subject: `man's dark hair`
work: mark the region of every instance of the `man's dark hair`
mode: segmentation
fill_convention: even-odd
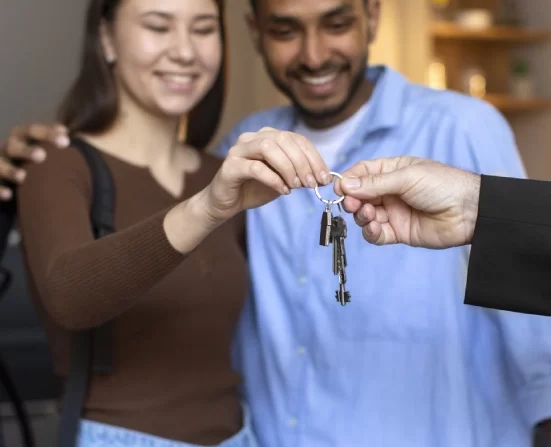
[[[82,132],[97,133],[105,131],[112,126],[119,112],[118,93],[111,69],[105,60],[100,37],[100,25],[103,19],[109,23],[114,21],[121,0],[89,0],[79,74],[66,96],[59,110],[60,121],[67,126],[71,133]],[[220,121],[225,95],[226,54],[223,0],[215,1],[219,7],[223,58],[220,71],[211,89],[199,103],[188,114],[186,143],[198,149],[205,149],[215,133]]]

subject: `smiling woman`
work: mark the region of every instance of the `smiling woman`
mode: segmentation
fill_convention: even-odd
[[[246,262],[241,244],[245,224],[241,211],[259,206],[289,191],[289,186],[298,175],[301,180],[323,171],[323,162],[312,147],[284,145],[277,131],[260,131],[239,139],[225,162],[203,152],[219,122],[224,94],[224,35],[222,2],[210,0],[89,0],[83,54],[79,73],[60,110],[61,121],[70,129],[72,146],[85,147],[105,163],[114,182],[114,232],[97,240],[89,222],[93,193],[97,191],[83,156],[78,150],[50,151],[44,164],[28,166],[27,179],[18,192],[19,220],[31,290],[48,336],[56,371],[70,386],[81,379],[86,384],[86,373],[73,369],[72,353],[90,359],[89,353],[69,349],[76,336],[108,325],[113,329],[107,344],[113,355],[113,371],[100,375],[92,371],[83,406],[64,405],[63,415],[76,422],[62,432],[62,447],[99,447],[119,445],[122,438],[126,447],[216,445],[227,447],[255,447],[255,441],[245,404],[241,403],[237,387],[241,379],[231,368],[230,343],[247,291],[248,278]],[[180,121],[187,120],[187,142],[178,141]]]
[[[225,36],[222,0],[196,0],[182,3],[177,9],[171,1],[91,1],[87,16],[84,47],[80,72],[60,109],[60,121],[66,124],[72,132],[101,133],[114,125],[127,101],[139,101],[156,113],[177,116],[189,114],[187,125],[187,143],[202,150],[208,144],[217,128],[223,107],[225,76]],[[170,52],[171,57],[163,59],[164,52]],[[176,38],[180,45],[173,45]]]

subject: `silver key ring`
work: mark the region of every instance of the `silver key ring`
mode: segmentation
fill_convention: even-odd
[[[333,205],[338,204],[344,200],[345,196],[343,195],[338,198],[339,199],[331,200],[323,199],[319,193],[317,184],[315,188],[315,193],[318,199],[322,202],[329,206]],[[339,173],[333,172],[329,172],[329,175],[342,179],[342,177]]]

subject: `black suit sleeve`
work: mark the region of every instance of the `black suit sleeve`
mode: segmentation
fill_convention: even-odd
[[[481,179],[479,213],[472,243],[469,266],[465,300],[466,304],[518,312],[551,316],[551,182],[488,176],[483,175]]]

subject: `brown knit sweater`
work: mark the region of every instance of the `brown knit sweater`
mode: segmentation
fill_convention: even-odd
[[[176,440],[201,444],[215,444],[236,433],[241,428],[241,408],[236,388],[241,378],[231,370],[230,345],[233,331],[246,294],[248,276],[240,239],[245,226],[242,215],[218,228],[191,254],[185,257],[174,250],[166,238],[163,228],[163,219],[168,209],[203,189],[212,179],[221,162],[208,155],[202,155],[202,166],[196,173],[186,174],[183,197],[174,198],[154,180],[148,169],[131,165],[113,156],[102,154],[113,175],[116,191],[116,233],[95,241],[90,228],[91,179],[87,165],[78,150],[50,150],[45,164],[29,166],[27,179],[19,192],[19,220],[32,291],[45,322],[57,372],[63,376],[68,371],[69,357],[68,330],[89,328],[114,319],[114,373],[93,378],[85,412],[86,418]]]

